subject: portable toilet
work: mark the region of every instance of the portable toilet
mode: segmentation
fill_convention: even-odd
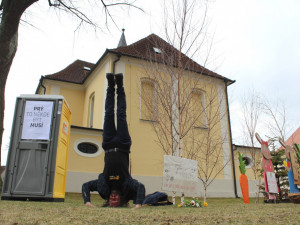
[[[64,201],[65,195],[68,154],[70,134],[71,118],[71,112],[69,107],[63,96],[55,95],[22,95],[16,99],[16,103],[11,135],[10,143],[2,192],[1,200],[27,200]]]

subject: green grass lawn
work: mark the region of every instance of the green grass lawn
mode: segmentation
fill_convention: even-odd
[[[264,204],[261,200],[259,204],[254,204],[254,199],[251,199],[249,205],[243,204],[242,199],[228,198],[213,198],[207,200],[208,206],[204,208],[178,208],[174,206],[163,206],[155,207],[147,206],[137,210],[130,208],[100,208],[102,202],[98,195],[92,195],[92,202],[99,207],[93,208],[84,207],[80,194],[67,194],[64,203],[48,202],[16,201],[0,201],[0,224],[90,224],[238,224],[242,225],[247,224],[300,224],[300,204],[287,203],[273,204]]]

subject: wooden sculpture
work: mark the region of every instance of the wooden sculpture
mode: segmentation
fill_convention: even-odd
[[[278,192],[278,188],[274,170],[273,164],[271,160],[271,156],[270,151],[268,147],[268,142],[262,140],[258,133],[254,133],[258,141],[261,145],[262,161],[261,163],[264,174],[265,190],[268,195],[268,203],[276,203],[276,195]]]
[[[292,146],[286,145],[285,144],[282,139],[279,139],[280,144],[285,148],[286,160],[284,163],[286,169],[288,173],[289,184],[290,190],[290,194],[288,195],[291,201],[295,203],[300,203],[300,177],[299,162],[297,154],[299,152],[299,148],[298,144],[293,144]]]
[[[243,153],[238,152],[239,156],[239,160],[240,166],[239,164],[240,171],[241,173],[239,178],[240,180],[240,185],[243,197],[243,200],[245,204],[249,204],[249,192],[248,179],[246,175],[245,176],[246,168],[245,161],[243,159]]]

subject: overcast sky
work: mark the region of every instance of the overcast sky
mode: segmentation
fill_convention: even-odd
[[[228,87],[229,92],[233,141],[237,144],[244,144],[242,136],[240,101],[245,92],[252,88],[266,98],[272,101],[279,99],[285,101],[288,114],[294,128],[299,127],[298,106],[300,93],[299,82],[300,68],[299,64],[300,58],[300,2],[296,0],[214,0],[210,5],[209,10],[210,32],[215,34],[214,43],[213,63],[207,67],[228,78],[237,82]],[[154,33],[164,38],[161,0],[138,0],[145,11],[145,14],[134,9],[114,12],[118,29],[110,22],[110,30],[104,29],[96,32],[87,27],[75,32],[77,23],[74,18],[49,9],[45,0],[34,4],[23,18],[35,27],[23,23],[20,27],[18,51],[12,65],[6,86],[5,128],[2,145],[2,165],[6,164],[7,153],[16,97],[22,94],[34,94],[41,76],[54,73],[63,69],[73,62],[78,59],[94,63],[98,60],[107,48],[116,48],[120,37],[122,27],[126,29],[125,34],[128,45]],[[258,131],[264,140],[266,131],[262,127]]]

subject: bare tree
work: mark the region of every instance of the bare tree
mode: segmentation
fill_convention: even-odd
[[[266,136],[274,138],[281,138],[282,140],[286,140],[287,135],[290,131],[291,126],[288,122],[288,118],[287,114],[286,107],[283,101],[277,100],[275,104],[267,100],[261,98],[259,94],[256,93],[252,90],[248,95],[244,97],[242,101],[243,107],[243,124],[245,135],[244,134],[246,144],[250,147],[250,154],[253,161],[253,164],[251,168],[253,172],[256,185],[258,188],[256,192],[256,204],[258,201],[259,187],[260,183],[259,176],[259,170],[261,166],[259,157],[257,156],[258,152],[255,148],[256,143],[255,140],[255,132],[257,132],[257,126],[259,122],[263,119],[265,127],[268,132],[267,132]]]
[[[203,102],[204,116],[206,122],[205,129],[200,129],[196,127],[190,132],[189,137],[186,142],[192,143],[192,147],[188,149],[186,154],[188,158],[193,159],[198,161],[198,176],[203,185],[204,189],[204,202],[206,202],[207,192],[209,187],[220,174],[225,174],[224,168],[230,163],[230,152],[224,151],[224,145],[229,145],[229,135],[222,135],[220,130],[221,128],[221,120],[226,119],[227,113],[224,109],[226,102],[225,96],[220,96],[218,93],[217,87],[210,87],[206,93],[206,100],[207,101]]]
[[[6,82],[9,72],[11,66],[17,49],[18,41],[18,30],[22,15],[30,6],[39,0],[1,0],[0,7],[0,21],[1,19],[0,28],[0,78],[0,150],[2,143],[2,137],[4,128],[3,125],[4,116],[5,98],[5,90]],[[78,4],[80,4],[80,1],[65,0],[48,0],[49,6],[71,14],[75,16],[78,20],[78,26],[81,26],[83,24],[88,24],[94,27],[98,27],[96,23],[89,18],[89,13],[82,11]],[[134,0],[132,2],[125,0],[119,0],[118,2],[106,3],[111,1],[100,0],[102,1],[99,4],[103,7],[105,16],[106,18],[104,23],[107,25],[109,19],[114,23],[113,17],[110,11],[110,7],[121,6],[135,7],[139,8],[134,5]],[[85,4],[91,4],[91,2],[87,0]],[[1,149],[0,151],[0,163],[1,161]]]
[[[289,120],[288,115],[284,101],[278,99],[275,103],[270,101],[264,101],[262,104],[264,113],[265,113],[268,118],[265,122],[266,125],[269,132],[268,136],[277,138],[281,138],[284,141],[286,141],[287,137],[290,133],[294,127],[290,124]]]
[[[195,121],[187,122],[188,115],[188,111],[191,107],[188,106],[191,101],[193,88],[197,86],[198,80],[190,85],[185,83],[185,79],[183,79],[184,71],[192,69],[190,63],[184,60],[185,55],[196,60],[198,52],[204,53],[202,49],[207,39],[207,1],[186,0],[180,1],[176,0],[172,0],[171,3],[169,1],[165,1],[165,32],[168,42],[179,50],[177,56],[177,70],[173,71],[171,79],[172,83],[172,87],[171,88],[172,92],[171,96],[173,113],[172,114],[173,146],[173,151],[175,155],[182,156],[182,140],[192,127]],[[208,58],[209,54],[204,54],[207,56],[203,62],[203,66],[206,66],[206,62]]]
[[[262,113],[262,107],[261,98],[257,92],[256,94],[254,90],[250,90],[242,99],[242,111],[243,115],[242,124],[244,135],[246,145],[250,147],[249,149],[250,155],[252,159],[252,164],[251,168],[254,176],[255,184],[257,188],[255,193],[256,199],[256,203],[258,203],[259,197],[259,188],[260,182],[258,169],[261,168],[261,161],[259,156],[261,151],[257,151],[256,144],[257,144],[255,136],[255,132],[257,131],[257,126],[259,122],[260,117]]]
[[[230,163],[230,157],[229,152],[224,152],[224,145],[229,145],[229,135],[222,136],[220,120],[226,119],[227,113],[225,109],[226,99],[218,93],[218,87],[213,84],[209,84],[213,78],[209,79],[198,79],[199,74],[195,76],[186,73],[182,76],[185,78],[181,83],[182,110],[180,111],[182,120],[181,127],[181,140],[183,152],[181,156],[198,161],[198,176],[204,187],[204,201],[206,201],[207,192],[208,188],[216,178],[216,177],[224,172],[224,168]],[[159,145],[165,154],[170,155],[176,155],[174,150],[174,131],[172,128],[174,125],[172,92],[173,88],[171,79],[168,75],[167,65],[156,65],[152,64],[148,67],[144,67],[147,75],[141,82],[146,83],[141,90],[141,96],[142,104],[145,108],[142,112],[142,118],[152,120],[152,126],[156,134]]]
[[[167,42],[159,41],[161,43],[153,43],[157,46],[161,46],[165,50],[150,62],[152,65],[146,71],[145,76],[155,83],[157,105],[158,105],[156,116],[161,117],[155,119],[160,123],[154,129],[164,134],[159,136],[159,141],[166,153],[178,156],[182,156],[182,140],[193,126],[196,120],[189,117],[187,112],[192,108],[190,107],[194,89],[196,89],[199,82],[200,76],[196,77],[192,80],[188,78],[188,71],[192,71],[200,73],[211,73],[190,59],[195,58],[200,49],[203,45],[206,38],[206,32],[205,27],[207,10],[205,1],[187,0],[171,0],[164,1],[165,31]],[[202,14],[201,23],[193,18],[199,18]],[[157,58],[159,58],[160,65],[156,66]],[[165,90],[171,90],[167,94]],[[197,17],[193,14],[197,12]],[[162,117],[168,118],[163,120]],[[152,49],[147,50],[152,52]]]
[[[157,136],[159,144],[165,154],[169,155],[182,156],[183,152],[178,150],[178,142],[177,138],[179,135],[181,144],[183,140],[195,126],[204,127],[202,119],[205,108],[201,103],[201,99],[205,98],[204,93],[203,84],[201,87],[199,78],[194,75],[191,79],[192,74],[182,74],[183,79],[181,81],[180,87],[181,91],[180,96],[182,105],[179,111],[175,115],[176,109],[176,101],[174,97],[177,92],[174,86],[173,74],[176,69],[172,68],[172,64],[158,65],[154,62],[150,62],[151,66],[144,66],[144,70],[142,82],[141,97],[143,109],[142,110],[142,118],[148,120],[153,120],[153,128]],[[178,114],[180,114],[181,121],[179,130],[178,126]]]
[[[153,56],[153,49],[149,47],[147,56],[152,59],[143,66],[141,95],[142,107],[142,119],[153,120],[152,126],[156,134],[159,145],[165,154],[188,158],[198,160],[199,178],[202,182],[204,186],[206,199],[206,193],[208,187],[230,161],[230,156],[224,154],[223,148],[223,144],[228,143],[229,137],[221,134],[221,129],[220,120],[227,115],[224,95],[220,94],[227,84],[223,83],[225,79],[219,75],[212,72],[201,66],[190,58],[197,58],[197,54],[207,55],[202,65],[206,65],[212,45],[206,45],[207,33],[207,8],[206,1],[187,0],[179,1],[174,0],[172,1],[165,1],[165,33],[167,38],[167,42],[154,38],[150,39],[151,45],[155,47],[156,54]],[[195,22],[193,18],[199,18],[200,15],[200,21]],[[205,47],[208,52],[201,50]],[[197,17],[193,15],[197,13]]]

